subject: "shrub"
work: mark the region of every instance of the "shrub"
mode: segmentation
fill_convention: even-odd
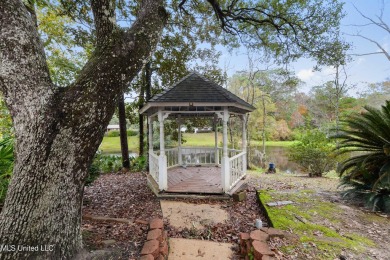
[[[85,182],[85,185],[89,185],[93,182],[100,176],[101,172],[100,168],[99,163],[100,152],[98,151],[95,155],[94,159],[88,170],[88,175]]]
[[[90,184],[100,176],[100,174],[105,173],[115,172],[119,171],[122,167],[122,161],[121,156],[117,155],[105,155],[98,151],[95,156],[91,165],[88,170],[88,176],[86,180],[86,185]]]
[[[9,182],[9,178],[5,178],[5,176],[0,176],[0,204],[3,204],[5,199],[8,187]]]
[[[127,131],[127,136],[136,136],[138,133],[138,131],[130,129],[128,130]]]
[[[13,138],[8,137],[0,141],[0,203],[2,204],[5,198],[8,187],[9,181],[12,175],[13,168],[14,164],[14,149]]]
[[[119,171],[122,167],[122,160],[121,156],[117,155],[109,155],[99,154],[96,159],[97,160],[96,162],[101,172],[102,173],[106,173]]]
[[[120,132],[117,130],[110,130],[112,131],[108,131],[106,134],[107,137],[118,137],[120,136]]]
[[[339,145],[340,149],[339,153],[351,155],[346,159],[340,164],[339,171],[341,178],[341,185],[352,188],[346,192],[346,195],[356,197],[364,201],[373,210],[380,210],[390,212],[390,101],[386,101],[386,104],[379,109],[365,106],[366,112],[359,114],[354,114],[342,121],[341,128],[341,132],[336,136],[340,141]]]
[[[112,131],[108,131],[105,135],[107,137],[119,137],[120,135],[120,131],[118,130],[110,130]],[[134,136],[138,135],[138,131],[130,129],[128,129],[127,132],[127,136]]]
[[[131,157],[131,165],[130,170],[134,172],[137,172],[142,171],[146,169],[146,157],[144,156],[141,156],[137,157]]]
[[[335,167],[336,161],[333,150],[334,150],[334,145],[326,138],[325,134],[317,130],[312,130],[303,133],[301,139],[289,149],[289,158],[297,163],[308,172],[310,177],[313,176],[322,176],[323,173],[328,171]]]

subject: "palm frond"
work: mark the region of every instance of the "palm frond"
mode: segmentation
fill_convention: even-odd
[[[390,146],[390,101],[386,101],[386,104],[379,109],[366,106],[364,114],[354,114],[341,122],[341,131],[331,137],[339,139],[338,154],[344,154],[349,153],[351,156],[340,163],[338,170],[341,177],[341,185],[353,188],[346,194],[359,194],[363,196],[368,204],[375,210],[381,209],[390,203],[384,203],[383,201],[388,199],[390,192],[390,156],[385,153],[384,148]]]

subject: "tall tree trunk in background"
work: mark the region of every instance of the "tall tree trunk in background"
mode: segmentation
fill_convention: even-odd
[[[125,31],[115,25],[115,7],[110,0],[91,0],[92,9],[94,16],[97,44],[94,52],[73,84],[64,88],[57,88],[51,81],[43,49],[35,23],[22,1],[12,0],[2,0],[0,4],[0,87],[13,119],[16,140],[15,147],[16,154],[14,170],[0,218],[0,236],[2,245],[49,246],[52,251],[0,251],[0,259],[72,259],[82,248],[81,229],[81,210],[84,184],[88,168],[99,145],[117,104],[118,95],[137,74],[155,46],[167,19],[162,0],[142,0],[137,18],[132,27]]]
[[[146,81],[145,88],[145,94],[146,102],[148,102],[151,98],[151,78],[152,74],[151,65],[151,61],[149,61],[145,66],[145,77]],[[149,146],[149,123],[147,119],[146,121],[146,127],[147,145]],[[146,170],[149,171],[149,159],[147,155],[146,166]],[[149,147],[148,148],[149,151]]]
[[[151,98],[151,82],[152,72],[151,65],[151,61],[149,61],[145,66],[145,76],[146,82],[145,86],[146,86],[145,92],[146,96],[146,102],[148,102]]]
[[[144,139],[144,117],[140,112],[139,115],[139,156],[143,156],[144,154],[144,148],[145,144]],[[139,100],[139,109],[141,109],[144,105],[145,102],[144,101],[145,84],[144,83],[141,87],[140,91]]]
[[[248,113],[246,117],[245,124],[246,133],[247,139],[247,152],[246,156],[247,164],[247,168],[248,170],[251,169],[251,160],[252,156],[251,141],[250,130],[249,132],[248,126],[250,114]]]
[[[118,104],[119,123],[120,133],[120,140],[121,148],[122,160],[122,164],[123,168],[128,169],[130,169],[129,151],[128,146],[126,119],[124,96],[123,92],[119,95]]]
[[[335,95],[335,99],[333,103],[335,110],[336,135],[338,135],[340,130],[340,103],[343,96],[347,91],[348,89],[348,85],[346,84],[348,77],[346,70],[344,65],[336,65],[335,68],[335,77],[334,81]],[[336,149],[339,149],[339,139],[336,139]],[[340,75],[341,73],[345,75]]]
[[[231,118],[229,118],[228,124],[229,136],[230,142],[232,146],[232,147],[230,148],[235,149],[234,145],[233,132],[233,128],[232,130],[233,126],[232,125],[233,123]]]
[[[144,73],[143,84],[141,87],[140,95],[139,108],[140,109],[144,106],[145,102],[145,97],[146,99],[146,103],[151,97],[151,77],[152,73],[151,68],[151,61],[147,62],[144,69]],[[140,114],[139,114],[139,156],[144,155],[145,148],[144,135],[145,137],[144,116]],[[146,127],[146,133],[148,139],[148,123]],[[147,144],[149,143],[147,138]]]
[[[262,139],[262,158],[261,163],[263,168],[265,168],[266,148],[265,150],[266,132],[265,133],[266,124],[266,106],[265,97],[264,93],[263,92],[261,97],[262,97],[263,115],[263,122]]]

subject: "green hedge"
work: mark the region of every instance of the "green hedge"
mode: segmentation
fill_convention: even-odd
[[[138,131],[130,129],[128,130],[127,131],[127,136],[136,136],[138,133]]]
[[[118,130],[110,130],[112,131],[108,131],[105,135],[105,136],[110,137],[119,137],[120,135],[120,131]],[[138,131],[130,129],[128,130],[127,131],[127,136],[136,136],[138,133]]]
[[[110,130],[112,131],[108,131],[106,134],[107,137],[119,137],[120,135],[120,131],[116,130]]]

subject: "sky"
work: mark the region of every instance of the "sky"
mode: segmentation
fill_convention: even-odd
[[[341,31],[346,41],[352,44],[352,48],[349,53],[352,54],[361,54],[370,53],[378,51],[378,47],[374,44],[364,39],[352,35],[359,33],[378,42],[390,52],[390,34],[377,26],[372,25],[366,26],[355,26],[358,25],[363,25],[369,22],[359,14],[355,7],[362,13],[371,18],[375,18],[380,15],[382,7],[384,3],[383,21],[390,27],[390,0],[345,0],[344,10],[347,16],[342,20],[341,27]],[[381,82],[390,78],[390,61],[382,54],[377,54],[373,55],[367,55],[361,56],[353,55],[353,60],[346,66],[347,78],[347,82],[351,87],[350,94],[355,95],[359,92],[364,90],[369,83]],[[334,75],[332,68],[324,68],[319,72],[313,72],[314,62],[306,59],[302,59],[288,66],[294,71],[299,78],[305,83],[301,90],[307,93],[312,86],[321,85],[327,81],[331,80]],[[237,71],[248,69],[248,59],[244,49],[236,54],[231,54],[224,51],[220,59],[219,67],[226,68],[229,76],[233,75]]]

